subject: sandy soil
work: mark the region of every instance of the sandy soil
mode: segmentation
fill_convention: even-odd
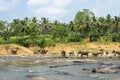
[[[89,50],[91,53],[99,50],[100,49],[104,49],[104,51],[111,52],[113,50],[115,50],[120,51],[120,43],[94,43],[96,42],[92,43],[80,44],[59,44],[55,46],[51,46],[44,48],[48,50],[48,54],[51,53],[55,54],[58,53],[60,54],[61,50],[65,50],[68,54],[70,51],[74,51],[76,53],[80,50]],[[11,54],[11,50],[18,48],[17,55],[28,55],[33,54],[34,51],[40,48],[35,46],[33,47],[34,46],[27,48],[13,44],[8,44],[10,45],[1,45],[0,48],[0,55],[10,55]]]
[[[17,55],[26,55],[33,54],[33,51],[30,50],[24,47],[16,45],[17,44],[11,44],[7,45],[0,45],[0,55],[8,55],[12,54],[12,50],[16,50],[17,48]]]
[[[110,52],[114,50],[120,51],[120,43],[108,43],[110,44],[106,43],[87,43],[85,44],[60,44],[55,46],[51,46],[46,48],[49,52],[50,53],[60,53],[61,50],[65,50],[67,53],[71,51],[75,51],[76,53],[80,50],[89,50],[90,52],[94,52],[99,50],[100,49],[104,49],[104,51]]]

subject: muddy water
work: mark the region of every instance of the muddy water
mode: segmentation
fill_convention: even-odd
[[[51,63],[53,60],[53,62],[59,60],[57,59],[46,59],[43,61],[49,61],[49,63],[43,64],[42,58],[42,60],[38,58],[22,58],[16,57],[18,58],[12,58],[14,57],[10,58],[9,58],[4,57],[0,58],[2,60],[2,64],[4,65],[0,65],[0,80],[35,80],[34,78],[40,78],[36,80],[110,80],[113,78],[120,78],[120,73],[114,74],[102,74],[96,73],[94,74],[90,72],[92,71],[84,71],[81,69],[86,68],[91,68],[101,66],[98,64],[85,64],[73,65],[73,63],[72,62],[68,62],[62,61],[64,62],[59,62]],[[53,65],[51,66],[56,65],[63,65],[65,66],[61,66],[50,68],[49,66]],[[35,62],[37,60],[37,61],[40,60],[42,61],[42,64],[41,63],[41,62],[40,62],[36,64],[32,63]],[[26,64],[21,61],[25,61],[24,62],[26,61],[30,63],[28,64],[27,62]],[[20,63],[15,63],[16,60],[20,60],[18,62]],[[7,61],[9,61],[9,65],[8,63]],[[25,66],[26,65],[28,66]]]

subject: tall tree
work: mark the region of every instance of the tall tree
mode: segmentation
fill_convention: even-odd
[[[109,13],[106,17],[106,24],[107,22],[106,28],[107,34],[110,34],[112,32],[111,21],[111,15]]]
[[[56,26],[55,24],[52,34],[53,34],[53,39],[59,39],[60,41],[64,41],[65,37],[68,35],[67,32],[66,26],[62,24]]]
[[[80,33],[85,35],[86,37],[88,35],[90,27],[91,27],[91,21],[93,16],[94,16],[93,12],[92,12],[87,9],[83,9],[83,11],[78,11],[76,15],[75,16],[74,23],[75,21],[76,31],[77,29]]]
[[[49,20],[48,18],[42,17],[41,19],[41,23],[40,27],[41,25],[42,34],[50,34],[52,29],[52,27],[51,29],[52,25]]]
[[[4,38],[3,39],[7,42],[8,42],[11,35],[11,28],[10,24],[5,21],[0,21],[0,36]]]

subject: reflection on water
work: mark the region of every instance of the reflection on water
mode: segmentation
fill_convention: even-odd
[[[3,65],[3,67],[1,64],[0,69],[0,80],[110,80],[112,78],[119,78],[120,73],[116,74],[100,74],[96,73],[94,74],[89,71],[84,71],[81,69],[86,68],[91,68],[96,67],[99,65],[97,64],[85,64],[75,65],[65,66],[53,68],[48,68],[50,67],[48,66],[52,64],[39,64],[38,66],[38,64],[33,66],[21,66],[24,65],[23,61],[18,63],[20,64],[18,65],[11,63],[13,64],[7,64],[7,66]],[[72,64],[72,62],[64,62],[62,63],[55,63],[51,65],[60,64]],[[27,65],[31,65],[30,64],[32,65],[33,62],[32,62]],[[23,64],[21,65],[20,63],[21,63]],[[52,60],[53,62],[53,59]]]

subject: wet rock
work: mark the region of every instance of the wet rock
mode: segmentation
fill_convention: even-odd
[[[56,72],[58,73],[56,74],[66,75],[70,75],[70,73],[62,70],[60,70]]]
[[[112,66],[108,66],[108,68],[113,69],[120,69],[120,65],[110,65]]]
[[[55,68],[60,67],[71,66],[75,64],[62,64],[60,65],[50,65],[49,68]]]
[[[53,66],[49,66],[49,68],[57,68],[59,66],[55,65],[51,65]]]
[[[24,77],[29,78],[34,78],[39,76],[37,75],[27,75]]]
[[[81,70],[88,70],[89,71],[93,69],[89,68],[84,68]]]
[[[7,70],[8,70],[8,68],[3,66],[3,68],[1,65],[0,70],[4,71]]]
[[[73,61],[73,63],[84,63],[81,61]]]
[[[47,80],[45,78],[41,77],[33,77],[35,78],[31,78],[31,80]]]
[[[99,73],[108,74],[113,74],[118,73],[118,71],[113,69],[107,68],[100,68],[102,69],[98,68],[93,68],[91,72],[95,73]]]
[[[101,62],[97,60],[85,59],[87,60],[76,60],[72,62],[76,64],[81,64],[85,63],[89,64],[87,63],[93,64],[97,64]]]

